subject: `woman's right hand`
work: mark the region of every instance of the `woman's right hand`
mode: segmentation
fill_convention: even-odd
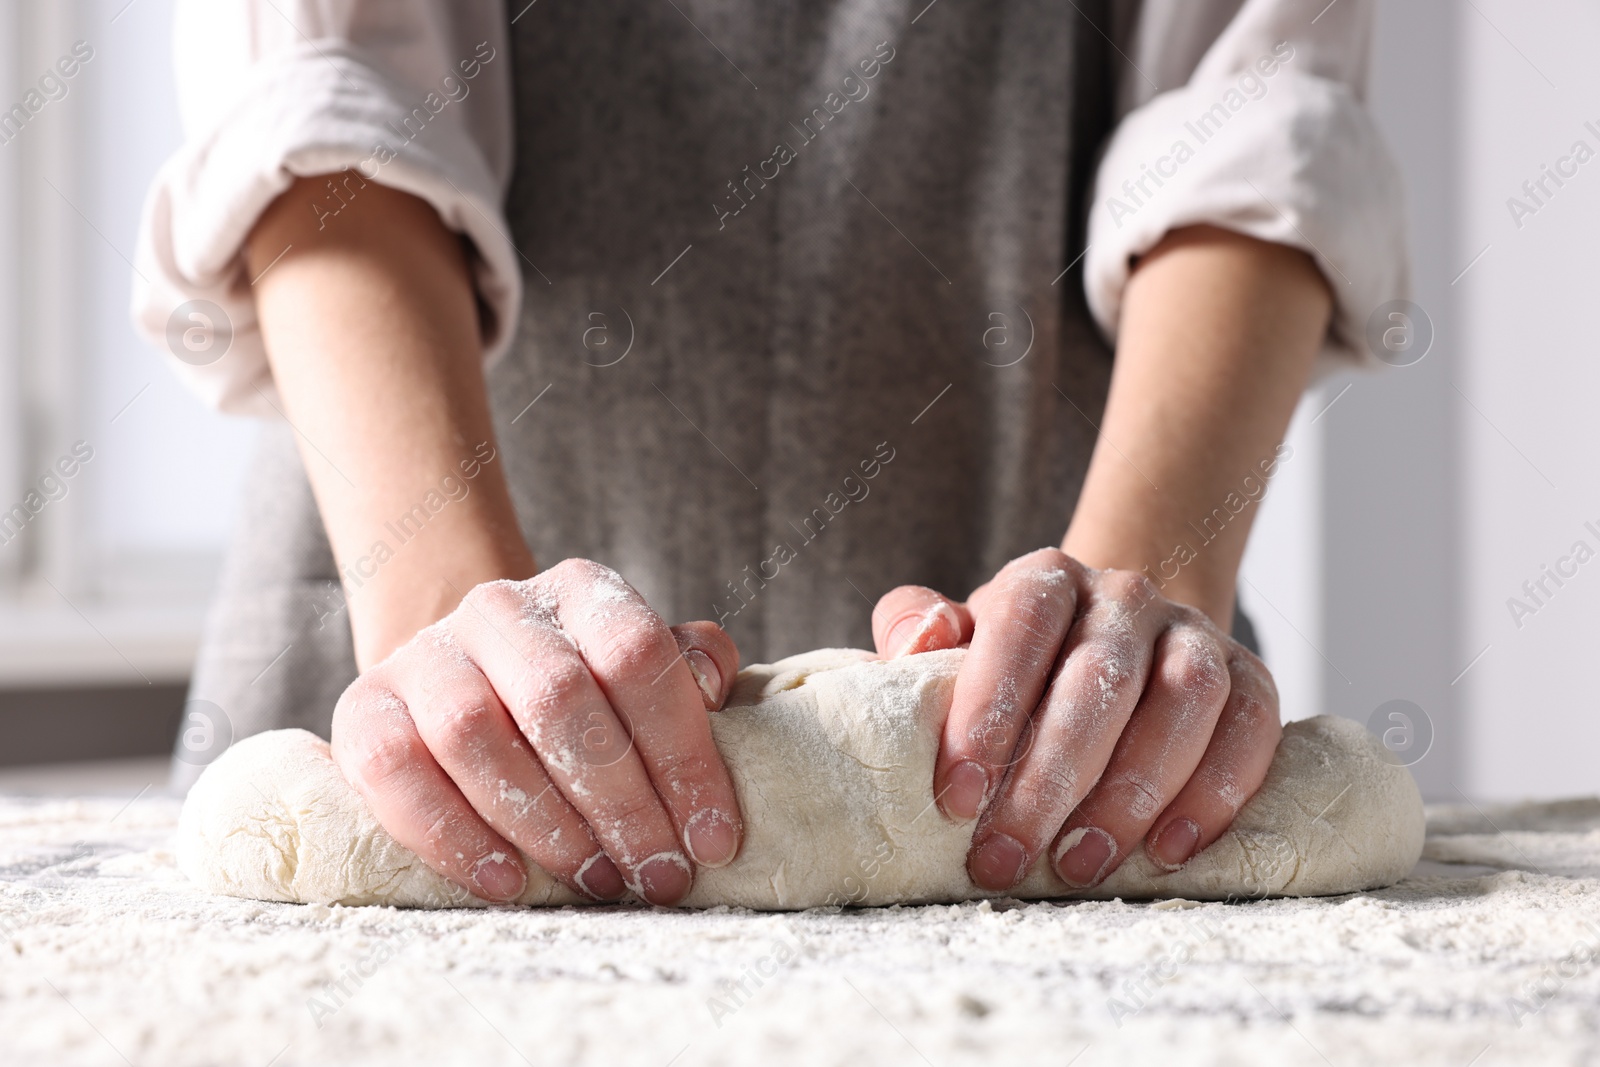
[[[334,713],[331,750],[339,766],[392,836],[440,873],[479,897],[498,902],[516,899],[527,883],[520,852],[571,888],[593,899],[612,900],[629,888],[652,904],[673,905],[693,886],[693,864],[719,868],[732,860],[741,846],[742,821],[731,779],[712,740],[708,713],[722,706],[738,669],[738,651],[726,633],[709,621],[670,627],[614,570],[573,558],[525,581],[491,581],[472,589],[456,609],[364,673],[343,694]]]

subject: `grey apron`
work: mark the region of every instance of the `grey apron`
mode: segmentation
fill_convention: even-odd
[[[594,0],[534,5],[512,25],[517,165],[505,208],[527,287],[515,349],[490,375],[497,431],[520,522],[541,566],[579,555],[616,567],[670,622],[706,618],[725,624],[748,663],[824,646],[871,646],[871,603],[890,587],[915,582],[961,597],[1018,554],[1061,541],[1080,489],[1107,391],[1112,355],[1093,325],[1082,292],[1083,210],[1098,150],[1110,127],[1114,85],[1102,3],[1007,0],[978,4],[843,0],[729,6],[702,0],[656,5]],[[220,710],[235,737],[292,724],[326,735],[336,698],[356,674],[333,561],[289,430],[266,430],[190,694]]]

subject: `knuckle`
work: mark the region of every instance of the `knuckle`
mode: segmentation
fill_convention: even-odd
[[[675,847],[670,830],[670,823],[666,820],[658,798],[648,789],[630,789],[612,797],[606,805],[601,820],[603,825],[608,825],[618,830],[633,828],[636,833],[647,828],[650,836],[654,837],[653,830],[658,823],[666,827],[667,849]],[[645,855],[662,849],[650,848]]]
[[[1280,734],[1282,729],[1279,711],[1275,700],[1269,702],[1257,694],[1245,692],[1238,695],[1233,714],[1244,727],[1252,733],[1273,736]]]
[[[1160,594],[1146,575],[1138,571],[1114,569],[1102,572],[1099,579],[1100,590],[1103,597],[1115,602],[1140,606],[1159,599]]]
[[[416,810],[417,824],[424,828],[420,834],[420,853],[434,857],[437,862],[430,864],[450,877],[452,871],[467,872],[471,862],[465,857],[482,852],[481,834],[474,831],[460,815],[445,805],[425,801]]]
[[[358,774],[368,787],[381,792],[405,776],[417,762],[420,755],[417,745],[405,738],[390,735],[355,742],[355,758]]]
[[[982,762],[995,763],[1003,761],[1006,755],[1015,744],[1019,733],[1018,721],[1022,714],[1013,706],[994,707],[971,727],[966,736],[968,752]]]
[[[1017,558],[1007,565],[1007,569],[1025,569],[1029,571],[1053,572],[1070,575],[1082,566],[1061,550],[1053,547],[1046,547],[1034,551]]]
[[[1053,807],[1072,804],[1081,797],[1079,790],[1081,778],[1077,767],[1064,758],[1041,761],[1036,767],[1031,768],[1033,781],[1030,790],[1037,798]]]
[[[617,674],[664,669],[678,654],[676,643],[662,627],[626,624],[612,628],[602,639],[594,665],[607,674]]]
[[[1230,674],[1235,681],[1234,688],[1243,692],[1258,694],[1258,698],[1270,704],[1275,711],[1279,704],[1279,695],[1274,678],[1259,657],[1242,646],[1234,646],[1228,661]]]
[[[1217,728],[1226,731],[1230,745],[1253,748],[1271,743],[1274,747],[1283,730],[1275,694],[1247,685],[1235,685],[1224,706]]]
[[[579,557],[572,557],[562,561],[543,573],[542,577],[547,577],[554,582],[581,588],[602,584],[624,584],[621,575],[610,567],[590,559]]]
[[[1070,666],[1078,684],[1094,694],[1109,698],[1115,690],[1129,686],[1135,679],[1130,666],[1127,650],[1114,641],[1094,641],[1082,645],[1072,653]]]
[[[451,702],[434,712],[435,730],[445,755],[464,757],[479,755],[493,740],[498,712],[484,701],[471,699]]]
[[[1049,603],[1057,610],[1074,602],[1076,598],[1076,585],[1065,570],[1051,568],[1036,567],[1015,571],[1006,576],[1003,587],[1009,597]]]
[[[592,679],[587,669],[574,658],[563,657],[554,663],[546,664],[542,669],[531,672],[515,702],[519,721],[526,724],[549,724],[574,717],[578,704],[582,702]]]
[[[1084,570],[1081,564],[1057,549],[1040,549],[1012,561],[1005,566],[997,577],[996,585],[1012,596],[1046,597],[1058,601],[1070,601],[1075,598],[1079,577]]]
[[[462,600],[465,606],[490,618],[513,614],[521,609],[523,602],[522,596],[514,583],[505,581],[492,581],[479,584],[468,591]]]
[[[703,784],[713,781],[719,775],[720,765],[699,752],[691,751],[677,751],[652,758],[653,768],[664,785],[675,793],[698,790]]]
[[[333,717],[333,748],[353,757],[358,756],[364,744],[379,736],[390,736],[397,732],[396,727],[408,714],[406,705],[392,687],[380,680],[378,671],[370,671],[353,681],[338,698]]]
[[[1125,771],[1106,784],[1106,792],[1119,802],[1114,806],[1126,811],[1129,817],[1139,822],[1147,822],[1158,814],[1170,799],[1156,783],[1136,772]]]
[[[997,605],[1004,613],[1004,630],[1007,644],[1013,646],[1021,657],[1030,661],[1047,655],[1053,660],[1070,625],[1070,607],[1059,600],[1045,595],[1018,597],[1003,605]],[[990,621],[996,621],[991,614]]]
[[[334,716],[336,721],[358,719],[363,711],[372,705],[379,689],[373,671],[361,675],[342,692],[336,703]]]
[[[557,865],[569,865],[576,854],[581,852],[584,858],[593,851],[590,842],[575,843],[574,836],[561,820],[552,819],[536,823],[517,835],[517,843],[519,848],[537,861],[555,861]]]
[[[535,581],[552,581],[579,576],[592,568],[592,561],[587,560],[580,557],[569,557],[558,562],[540,572]]]
[[[1137,619],[1137,611],[1131,611],[1121,602],[1101,599],[1080,616],[1074,624],[1079,647],[1100,649],[1122,660],[1130,661],[1148,657],[1152,650],[1153,641],[1142,632]]]
[[[1221,697],[1229,691],[1230,675],[1219,652],[1210,642],[1191,637],[1181,639],[1170,653],[1164,671],[1171,683],[1182,692],[1196,696]]]

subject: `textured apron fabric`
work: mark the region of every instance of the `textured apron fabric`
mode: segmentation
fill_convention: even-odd
[[[1087,186],[1110,119],[1112,80],[1101,5],[1022,0],[973,4],[848,0],[731,6],[703,0],[664,5],[603,1],[531,6],[513,24],[517,166],[506,208],[512,237],[523,259],[527,293],[516,348],[490,375],[496,426],[520,521],[541,567],[578,555],[612,565],[672,622],[709,617],[725,624],[748,663],[824,646],[871,646],[870,607],[890,587],[917,582],[962,597],[1014,556],[1061,540],[1081,486],[1108,385],[1112,357],[1085,310],[1078,259]],[[267,429],[190,694],[220,706],[237,736],[287,725],[326,734],[334,702],[356,673],[333,561],[288,428]]]

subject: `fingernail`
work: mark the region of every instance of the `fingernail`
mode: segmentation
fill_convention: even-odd
[[[886,637],[886,646],[892,659],[908,654],[911,648],[921,642],[928,630],[939,617],[934,613],[908,616],[896,623],[890,630]]]
[[[725,813],[717,809],[704,809],[691,818],[685,829],[685,844],[691,856],[697,864],[711,868],[720,868],[732,861],[737,851],[739,842],[737,825]]]
[[[1017,840],[1003,833],[996,833],[985,840],[975,850],[969,862],[969,871],[975,883],[988,890],[1001,891],[1010,889],[1022,879],[1026,857],[1025,849]]]
[[[686,896],[692,884],[692,877],[688,860],[679,852],[663,852],[650,857],[639,867],[637,874],[638,884],[634,890],[649,903],[660,905],[673,905]]]
[[[608,901],[620,898],[626,890],[626,885],[617,867],[604,852],[598,852],[587,860],[580,868],[575,879],[587,894],[598,900]]]
[[[963,761],[956,764],[947,775],[945,789],[942,795],[942,807],[946,814],[957,820],[969,820],[977,817],[983,806],[989,789],[989,776],[984,767],[974,761]]]
[[[482,891],[482,896],[497,901],[509,901],[519,896],[526,886],[527,880],[526,874],[510,861],[509,857],[504,852],[494,852],[480,859],[472,869],[471,879]]]
[[[721,701],[721,675],[714,662],[706,653],[697,649],[691,649],[683,653],[683,657],[704,697],[708,708],[717,708]]]
[[[1099,883],[1116,852],[1116,845],[1110,835],[1098,827],[1077,828],[1064,837],[1057,848],[1054,863],[1058,874],[1067,884],[1076,888],[1086,888]]]
[[[1200,828],[1193,820],[1182,818],[1172,821],[1162,828],[1148,844],[1147,851],[1154,862],[1166,870],[1173,871],[1183,866],[1194,854],[1200,838]]]

